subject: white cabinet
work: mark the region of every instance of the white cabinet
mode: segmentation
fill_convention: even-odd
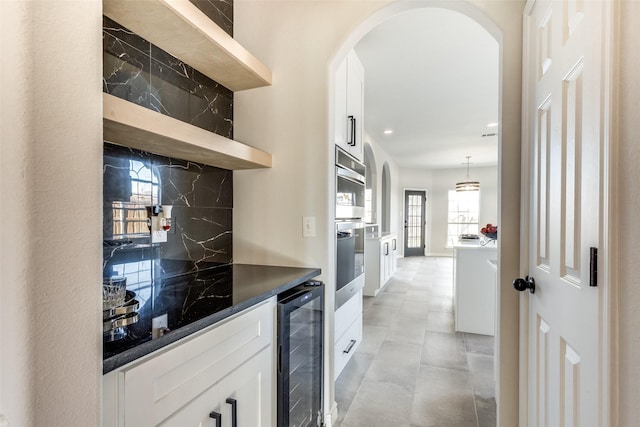
[[[454,282],[455,286],[454,294],[455,302],[455,331],[489,335],[494,335],[495,331],[496,301],[496,273],[489,261],[497,259],[497,246],[463,245],[457,245],[455,249],[455,278]]]
[[[357,159],[363,162],[363,135],[364,127],[363,123],[364,73],[362,65],[355,52],[351,51],[336,72],[335,87],[335,135],[334,142]]]
[[[107,374],[103,379],[103,427],[136,427],[167,426],[184,427],[209,426],[268,427],[273,424],[275,412],[274,353],[273,345],[274,336],[275,297],[264,303],[243,312],[159,351]],[[221,421],[219,425],[214,421],[215,413],[221,414]],[[236,416],[232,413],[233,405],[236,409]]]
[[[365,241],[365,280],[364,295],[371,296],[376,296],[382,289],[396,271],[397,264],[398,239],[396,234],[390,234],[380,237],[368,237]]]
[[[360,291],[335,311],[335,319],[334,374],[336,380],[357,349],[362,339],[362,292]]]

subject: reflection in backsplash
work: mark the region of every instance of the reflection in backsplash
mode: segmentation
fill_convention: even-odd
[[[231,139],[233,138],[233,92],[216,82],[107,17],[103,17],[103,91],[112,95]],[[203,5],[209,2],[198,1]]]
[[[104,249],[103,277],[122,276],[127,277],[127,288],[137,293],[141,304],[153,297],[150,292],[152,282],[232,263],[232,171],[225,170],[188,161],[179,160],[105,143],[104,147],[103,208],[104,219],[103,224]],[[172,215],[173,225],[168,234],[166,243],[152,243],[147,221],[147,205],[173,205]]]

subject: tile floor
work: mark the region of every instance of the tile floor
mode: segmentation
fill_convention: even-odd
[[[398,270],[378,297],[365,297],[363,307],[363,339],[355,354],[336,382],[336,398],[338,409],[337,427],[495,427],[496,408],[493,377],[493,337],[454,332],[452,292],[452,259],[443,257],[410,257],[398,259]]]

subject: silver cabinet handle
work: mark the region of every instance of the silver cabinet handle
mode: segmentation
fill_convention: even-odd
[[[352,349],[356,342],[356,340],[350,340],[350,342],[348,346],[344,351],[343,349],[343,353],[348,354]]]

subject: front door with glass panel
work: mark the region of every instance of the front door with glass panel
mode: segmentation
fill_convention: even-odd
[[[425,217],[426,191],[405,190],[405,224],[404,247],[404,256],[424,256],[425,248]]]

